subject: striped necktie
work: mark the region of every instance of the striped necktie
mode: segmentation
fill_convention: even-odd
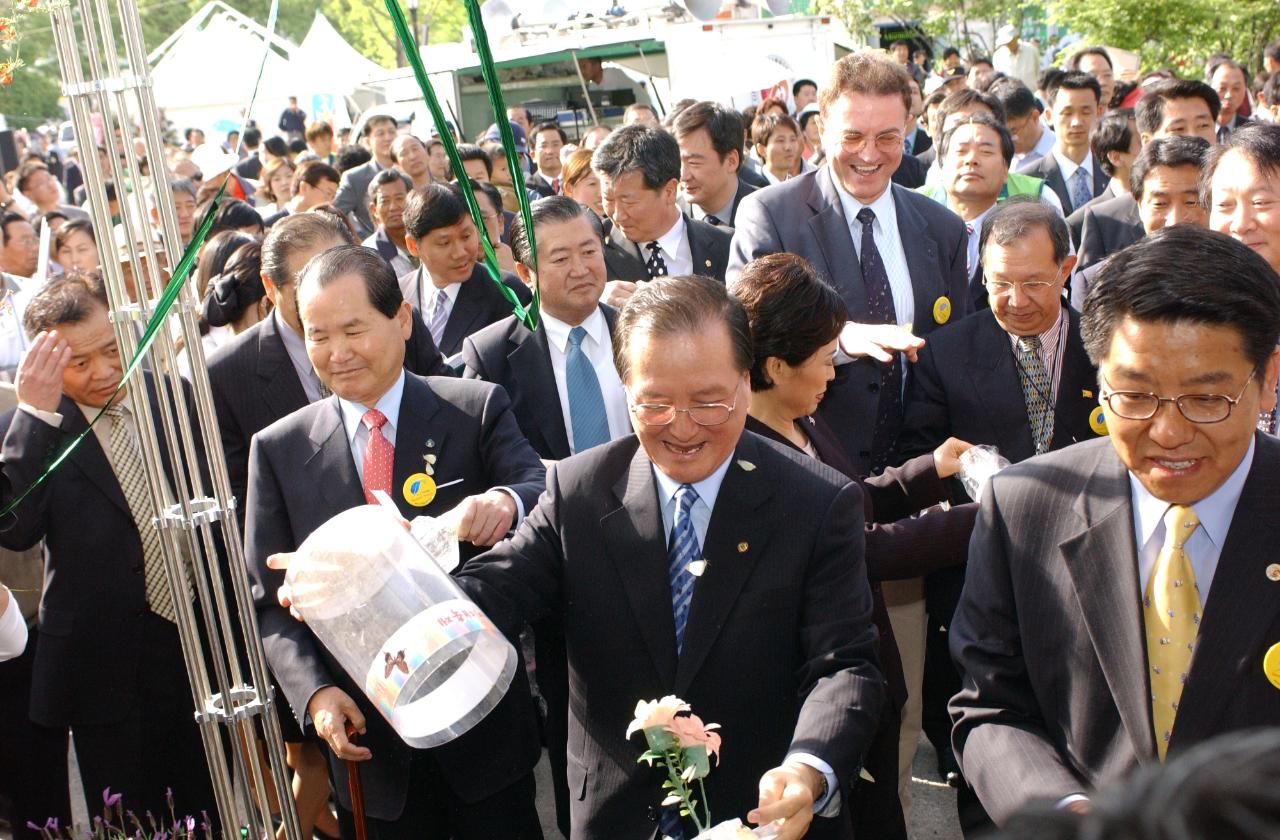
[[[444,289],[440,289],[437,293],[428,328],[437,347],[441,348],[443,336],[449,316],[449,301],[447,293]]]
[[[691,515],[692,508],[699,498],[692,485],[682,484],[675,494],[677,505],[669,548],[669,576],[675,625],[677,652],[682,651],[684,634],[696,578],[690,569],[690,564],[700,558],[701,551]]]

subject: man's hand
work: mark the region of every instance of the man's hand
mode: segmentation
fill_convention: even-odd
[[[1086,816],[1091,812],[1092,808],[1091,800],[1085,799],[1076,799],[1062,806],[1064,810],[1074,813],[1080,816]]]
[[[628,301],[638,288],[636,282],[617,280],[607,282],[604,290],[603,299],[605,303],[616,309],[621,309]]]
[[[56,412],[62,399],[62,377],[70,359],[71,350],[66,341],[54,330],[39,333],[23,356],[17,372],[16,383],[16,394],[18,401],[43,411]]]
[[[883,363],[891,363],[896,353],[904,353],[911,362],[916,362],[918,350],[925,345],[925,340],[912,334],[909,329],[893,324],[863,324],[847,322],[839,335],[839,346],[846,355],[856,358],[869,357]]]
[[[485,493],[467,497],[456,507],[440,517],[445,523],[454,527],[458,540],[483,547],[493,546],[503,538],[513,526],[517,510],[514,499],[507,493],[501,490],[491,490]]]
[[[760,781],[758,807],[747,815],[748,821],[757,825],[779,822],[777,840],[797,840],[805,835],[812,821],[814,804],[821,796],[824,784],[823,776],[814,768],[798,762],[792,762],[766,772]]]
[[[940,478],[945,479],[955,475],[960,472],[961,466],[959,458],[962,454],[972,448],[973,444],[950,437],[934,451],[933,456],[936,472]]]
[[[317,734],[325,741],[336,756],[344,760],[367,761],[373,757],[369,748],[353,745],[347,737],[347,723],[356,732],[363,734],[366,730],[365,718],[351,697],[335,686],[328,686],[317,691],[308,702],[307,710],[314,724]]]
[[[277,590],[277,600],[281,607],[288,609],[291,615],[298,621],[306,621],[293,605],[291,588],[288,583],[283,583]],[[294,552],[271,554],[266,561],[266,567],[277,570],[287,570],[294,555]]]

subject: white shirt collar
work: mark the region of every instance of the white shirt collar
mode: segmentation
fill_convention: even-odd
[[[708,477],[691,485],[697,494],[700,501],[706,504],[709,510],[713,510],[719,490],[736,452],[734,451]],[[682,485],[664,473],[656,464],[652,464],[651,468],[655,477],[662,506],[664,510],[671,504],[676,493]]]
[[[1223,546],[1254,457],[1256,441],[1251,438],[1247,451],[1235,469],[1221,485],[1208,496],[1191,505],[1206,535],[1219,550]],[[1154,497],[1130,471],[1129,476],[1133,506],[1138,532],[1141,536],[1139,550],[1151,540],[1171,503]]]
[[[1092,152],[1087,153],[1082,163],[1077,164],[1062,154],[1055,144],[1052,154],[1058,165],[1064,181],[1070,190],[1071,180],[1077,169],[1083,168],[1090,179],[1090,188],[1092,193],[1093,159]]]
[[[405,382],[405,374],[402,368],[394,384],[379,399],[374,407],[383,413],[387,420],[387,425],[394,429],[399,417]],[[338,404],[349,444],[353,443],[357,433],[362,426],[362,419],[369,407],[339,397]]]
[[[656,240],[662,250],[671,255],[676,255],[685,235],[685,216],[677,211],[675,221],[669,230]],[[644,250],[647,243],[637,243],[645,257]]]
[[[883,193],[870,204],[864,204],[847,192],[830,167],[826,167],[828,171],[828,175],[835,188],[848,224],[851,228],[858,223],[856,217],[858,212],[865,207],[869,207],[875,214],[877,222],[884,227],[892,226],[896,230],[896,204],[894,200],[892,182],[887,186]]]
[[[722,225],[730,225],[733,207],[741,186],[735,175],[735,189],[724,206],[712,211],[708,211],[699,205],[689,202],[692,217],[698,220],[705,220],[708,215],[715,215]]]
[[[427,312],[434,311],[436,298],[440,289],[433,283],[425,266],[420,266],[418,280],[420,301],[423,309]],[[450,302],[451,307],[456,301],[460,292],[462,282],[456,282],[447,285],[443,288]]]
[[[549,343],[567,356],[568,353],[569,334],[574,327],[542,310],[541,314]],[[603,346],[605,337],[608,332],[607,323],[600,308],[596,306],[591,313],[579,326],[583,327],[589,337],[599,345]]]

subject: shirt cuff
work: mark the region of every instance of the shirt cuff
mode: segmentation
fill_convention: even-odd
[[[519,525],[525,516],[525,509],[522,501],[520,497],[515,491],[508,487],[504,486],[492,488],[492,489],[502,491],[511,496],[515,503],[517,508],[517,513],[512,525],[512,531]]]
[[[1054,808],[1060,810],[1077,801],[1089,801],[1089,797],[1083,794],[1076,794],[1068,795],[1056,802]]]
[[[814,803],[813,812],[816,816],[831,817],[838,815],[841,809],[841,800],[838,789],[839,785],[833,768],[826,762],[812,754],[801,752],[795,752],[787,755],[783,763],[794,762],[806,765],[816,770],[823,775],[826,782],[826,794],[819,800]]]
[[[18,403],[18,409],[24,411],[49,425],[56,427],[60,427],[63,420],[62,414],[55,412],[44,411],[26,403]]]
[[[0,662],[19,656],[25,649],[28,638],[27,626],[16,598],[9,592],[8,603],[4,611],[0,615]]]

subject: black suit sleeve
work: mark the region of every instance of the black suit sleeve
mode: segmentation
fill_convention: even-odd
[[[491,377],[484,362],[484,356],[477,347],[472,337],[468,336],[464,341],[461,353],[464,365],[461,377],[467,379],[495,382]]]
[[[5,428],[0,460],[0,506],[7,506],[34,482],[54,455],[61,436],[59,429],[20,409],[14,409],[2,422]],[[16,510],[0,523],[0,546],[13,551],[26,551],[44,537],[48,526],[49,484],[45,482],[33,490]]]
[[[909,458],[932,451],[950,436],[950,426],[947,396],[935,357],[933,345],[927,344],[919,351],[918,360],[911,368],[909,384],[904,405],[903,429],[898,441],[898,451],[902,457]]]
[[[508,487],[521,499],[526,515],[533,510],[546,486],[546,470],[536,452],[520,430],[511,407],[510,399],[504,389],[498,386],[490,391],[482,411],[479,452],[494,486]]]
[[[241,427],[237,414],[231,407],[232,396],[224,392],[220,377],[211,375],[209,380],[231,492],[237,503],[237,517],[243,532],[247,507],[246,501],[248,453],[250,438]]]
[[[405,367],[412,373],[422,376],[456,376],[455,371],[447,364],[418,312],[414,310],[412,314],[412,322],[410,338],[406,341]]]

